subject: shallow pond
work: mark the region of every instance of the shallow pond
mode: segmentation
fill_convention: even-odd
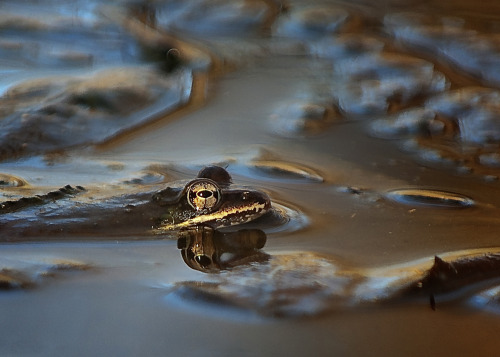
[[[496,334],[500,321],[499,263],[500,193],[500,75],[500,6],[496,2],[446,1],[272,1],[117,1],[109,4],[76,0],[64,3],[48,1],[0,2],[0,312],[4,324],[0,338],[0,355],[321,355],[491,355],[500,345]],[[220,228],[207,221],[191,230],[166,229],[166,218],[135,213],[167,186],[180,190],[207,165],[225,166],[234,183],[200,195],[202,200],[223,196],[234,186],[269,197],[274,211],[243,224]]]

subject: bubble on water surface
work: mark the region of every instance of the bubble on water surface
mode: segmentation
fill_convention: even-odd
[[[412,188],[400,189],[390,191],[384,195],[389,199],[396,202],[408,205],[415,206],[443,207],[448,208],[464,208],[473,206],[476,204],[472,199],[462,195],[450,192],[435,190]]]

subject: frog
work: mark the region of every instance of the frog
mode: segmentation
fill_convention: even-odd
[[[0,202],[0,236],[3,241],[29,240],[29,237],[43,237],[49,239],[53,237],[70,236],[105,237],[114,239],[118,236],[176,236],[172,232],[198,225],[208,226],[216,229],[234,226],[250,222],[273,211],[270,198],[266,193],[246,187],[238,187],[233,184],[231,175],[225,168],[218,166],[207,166],[200,170],[195,178],[187,182],[173,182],[158,191],[139,192],[92,200],[92,193],[82,186],[73,187],[68,185],[56,191],[52,191],[47,194]],[[76,199],[83,194],[87,199]]]
[[[159,233],[170,230],[200,225],[207,225],[214,228],[237,225],[252,221],[269,211],[271,207],[271,199],[263,192],[237,188],[231,188],[232,180],[231,176],[224,168],[217,166],[209,166],[201,170],[196,178],[188,183],[180,193],[176,190],[169,187],[153,195],[152,201],[165,208],[165,212],[161,215],[159,224],[156,228],[155,233]]]

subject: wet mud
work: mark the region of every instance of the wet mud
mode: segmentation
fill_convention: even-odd
[[[495,333],[500,316],[498,231],[500,227],[500,141],[498,61],[500,8],[495,2],[447,1],[356,1],[188,0],[95,2],[95,0],[0,2],[0,308],[4,323],[0,336],[0,355],[285,355],[426,355],[491,355],[499,346]]]

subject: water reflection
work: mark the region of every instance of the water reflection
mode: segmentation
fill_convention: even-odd
[[[447,303],[469,304],[473,302],[474,307],[488,306],[498,308],[498,283],[500,267],[500,249],[469,250],[446,253],[438,257],[409,261],[403,264],[369,268],[356,267],[345,264],[332,256],[304,251],[275,253],[271,255],[261,251],[266,242],[266,234],[259,230],[242,230],[226,233],[202,226],[179,232],[178,244],[183,260],[190,268],[206,273],[220,273],[211,277],[209,282],[204,280],[178,282],[175,289],[169,293],[169,300],[180,300],[185,303],[205,304],[209,310],[213,308],[227,310],[237,308],[248,313],[252,312],[269,317],[299,317],[320,315],[338,308],[353,306],[385,305],[422,303],[433,310],[444,308]]]
[[[207,226],[195,226],[195,227],[179,232],[179,237],[177,243],[178,248],[181,250],[181,255],[184,261],[190,268],[207,273],[216,273],[222,270],[230,269],[240,265],[249,264],[253,262],[264,262],[269,259],[269,255],[261,251],[265,244],[267,239],[266,235],[262,230],[256,229],[244,229],[233,232],[224,232],[213,229]]]

